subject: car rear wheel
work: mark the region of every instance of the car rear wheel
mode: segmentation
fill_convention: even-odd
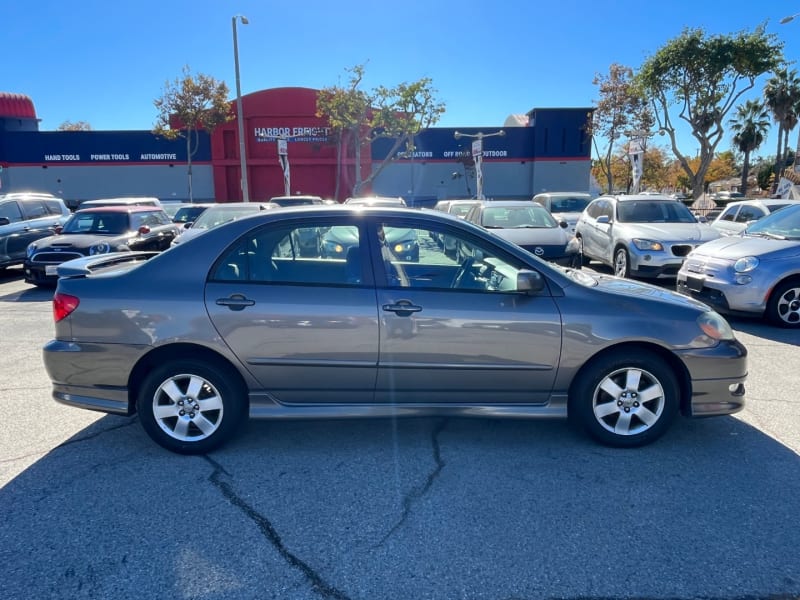
[[[630,276],[630,272],[629,255],[627,249],[621,247],[616,250],[614,260],[614,272],[616,276],[625,278]]]
[[[618,447],[637,447],[653,442],[666,432],[678,411],[679,401],[679,388],[675,375],[667,364],[656,355],[645,351],[624,351],[599,357],[591,363],[577,377],[569,398],[569,414],[572,420],[580,424],[594,439],[606,445]]]
[[[767,319],[773,324],[781,327],[792,328],[796,328],[800,327],[800,280],[791,280],[783,283],[775,288],[771,295],[767,306],[766,315]]]
[[[144,380],[137,402],[137,408],[143,428],[154,441],[168,450],[183,454],[201,454],[211,451],[230,439],[246,416],[246,393],[237,382],[238,378],[227,369],[199,360],[183,359],[157,367]]]

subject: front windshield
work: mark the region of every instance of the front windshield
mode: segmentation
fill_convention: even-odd
[[[530,206],[502,206],[486,208],[483,213],[481,225],[486,228],[502,228],[506,229],[525,228],[555,228],[559,225],[546,209],[537,204],[530,203]]]
[[[693,223],[697,221],[688,208],[682,203],[678,201],[632,200],[617,203],[617,218],[618,222],[639,223]]]
[[[229,206],[222,206],[212,207],[204,211],[193,223],[192,229],[209,229],[230,221],[240,218],[247,215],[259,212],[260,208],[260,204],[254,204],[252,207],[248,206],[239,206],[235,207]]]
[[[748,236],[768,237],[778,239],[800,240],[800,206],[789,206],[762,218],[749,226],[744,233]]]
[[[120,234],[125,232],[128,228],[128,217],[127,213],[121,212],[97,212],[85,213],[77,212],[65,223],[61,234]]]

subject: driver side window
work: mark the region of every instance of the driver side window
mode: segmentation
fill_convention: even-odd
[[[507,292],[516,290],[516,275],[524,265],[503,255],[491,246],[480,242],[459,231],[443,228],[433,227],[426,229],[404,227],[399,223],[384,222],[377,227],[377,244],[380,249],[384,270],[383,277],[388,287],[405,287],[434,290],[468,290],[480,292]]]

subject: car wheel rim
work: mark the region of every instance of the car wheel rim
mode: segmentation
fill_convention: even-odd
[[[171,377],[163,382],[156,391],[153,398],[153,414],[158,425],[164,432],[175,440],[195,442],[208,438],[219,429],[223,418],[223,401],[219,392],[209,381],[198,375],[180,374]]]
[[[615,266],[616,264],[615,274],[618,276],[623,277],[626,275],[627,267],[627,258],[624,251],[619,251],[616,256]]]
[[[777,304],[777,312],[780,319],[788,324],[795,325],[800,324],[800,287],[795,287],[787,290],[780,297]]]
[[[625,368],[613,372],[604,378],[595,389],[593,400],[593,411],[596,419],[604,429],[617,435],[628,436],[640,434],[654,426],[662,415],[665,404],[664,389],[657,378],[645,370],[634,368]]]

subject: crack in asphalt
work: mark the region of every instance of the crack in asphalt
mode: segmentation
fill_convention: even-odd
[[[404,525],[410,515],[412,507],[414,502],[422,498],[431,488],[435,479],[437,478],[444,467],[445,463],[441,457],[441,449],[439,441],[439,436],[445,428],[447,424],[447,420],[441,420],[434,428],[431,433],[431,440],[435,465],[434,470],[428,474],[425,482],[421,487],[412,489],[403,500],[403,513],[398,521],[384,536],[379,543],[371,547],[374,549],[381,547],[398,529]]]
[[[223,466],[205,454],[203,458],[211,464],[214,469],[208,480],[215,486],[232,505],[240,510],[255,523],[264,536],[275,548],[283,559],[302,573],[311,584],[314,591],[324,597],[339,600],[351,600],[348,596],[328,583],[310,566],[287,549],[283,543],[280,536],[268,518],[262,515],[237,494],[230,485],[221,479],[221,475],[231,476]]]
[[[136,416],[130,416],[128,421],[114,426],[109,427],[93,433],[66,441],[55,447],[58,448],[62,448],[73,444],[80,443],[96,438],[109,432],[132,426],[136,423]]]

